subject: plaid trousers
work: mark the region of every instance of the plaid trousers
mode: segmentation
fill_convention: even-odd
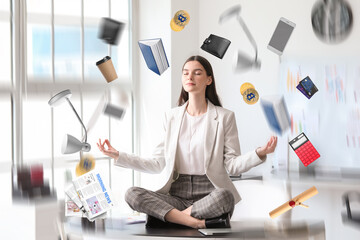
[[[228,190],[221,188],[215,188],[209,180],[206,175],[190,175],[180,174],[177,180],[174,181],[168,194],[164,194],[137,187],[132,187],[128,189],[125,195],[125,200],[133,210],[144,213],[165,221],[165,215],[171,210],[175,208],[181,211],[193,205],[191,213],[191,216],[200,219],[207,219],[217,217],[228,212],[232,214],[235,203],[232,193]]]

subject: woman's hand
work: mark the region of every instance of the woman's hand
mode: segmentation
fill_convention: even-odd
[[[103,143],[101,143],[101,139],[99,139],[99,143],[97,143],[97,145],[100,151],[104,154],[112,158],[117,159],[119,157],[119,153],[116,149],[112,147],[108,139],[105,139]],[[105,148],[105,144],[106,144],[108,149]]]
[[[267,143],[267,144],[263,146],[256,149],[256,152],[259,157],[260,158],[262,159],[266,157],[267,154],[273,153],[276,147],[277,143],[277,137],[275,136],[271,136],[271,137]]]

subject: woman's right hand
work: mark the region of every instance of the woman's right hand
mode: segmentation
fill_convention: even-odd
[[[97,143],[97,145],[100,151],[104,154],[110,157],[115,159],[116,160],[119,156],[119,151],[112,147],[108,139],[105,139],[103,143],[102,144],[101,139],[99,139],[99,143]],[[105,144],[107,145],[107,149],[105,148]]]

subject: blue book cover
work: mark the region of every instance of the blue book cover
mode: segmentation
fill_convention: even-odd
[[[159,38],[155,39],[151,39],[143,40],[138,41],[139,46],[143,56],[148,68],[159,75],[161,75],[169,66],[169,65],[163,45],[162,40]]]
[[[261,105],[265,114],[266,118],[268,122],[268,123],[273,130],[280,134],[281,134],[282,131],[281,130],[280,124],[276,116],[276,115],[273,104],[269,102],[261,101]]]

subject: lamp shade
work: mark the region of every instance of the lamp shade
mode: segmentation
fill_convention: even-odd
[[[236,55],[235,53],[234,62],[234,70],[238,72],[241,72],[252,69],[252,68],[259,69],[260,69],[261,63],[256,59],[254,59],[250,57],[246,54],[242,52],[239,51]]]
[[[79,151],[89,152],[91,148],[90,144],[81,142],[77,139],[71,135],[67,134],[66,134],[63,140],[61,152],[63,153],[61,154],[68,154],[75,153]]]
[[[221,14],[219,19],[219,23],[222,23],[233,17],[236,18],[243,29],[246,35],[249,40],[255,51],[255,58],[251,58],[247,56],[249,55],[244,54],[239,51],[235,56],[236,57],[234,66],[234,70],[237,72],[241,72],[247,70],[255,68],[256,69],[260,69],[261,64],[258,60],[258,54],[257,45],[250,31],[240,15],[241,7],[240,5],[236,5],[232,7],[231,7]]]
[[[71,94],[72,96],[71,91],[68,89],[58,93],[51,98],[48,103],[51,107],[53,107],[57,106],[63,102],[67,101],[70,106],[78,119],[80,123],[83,127],[85,132],[85,136],[84,137],[85,141],[83,143],[74,137],[70,135],[69,134],[65,135],[62,146],[61,152],[64,154],[74,153],[79,151],[83,151],[87,152],[90,151],[91,147],[87,142],[87,131],[80,117],[76,111],[70,100]]]
[[[53,107],[57,106],[61,104],[71,97],[72,94],[70,90],[68,89],[63,91],[62,91],[55,95],[49,100],[48,104],[52,107]]]
[[[219,19],[219,23],[221,24],[231,18],[235,16],[236,17],[238,17],[240,15],[241,7],[240,5],[236,5],[228,9],[220,15]]]

